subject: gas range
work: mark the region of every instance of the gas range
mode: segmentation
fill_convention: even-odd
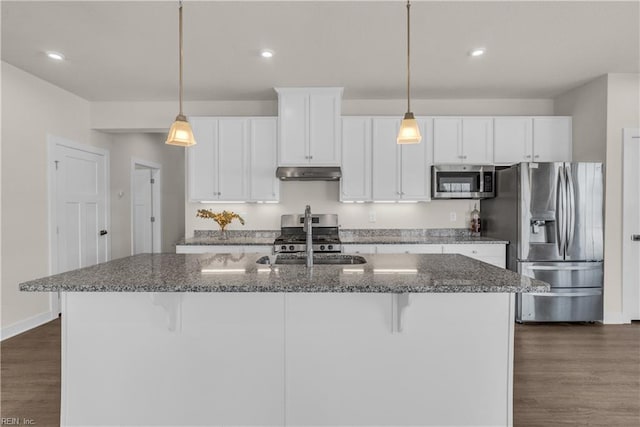
[[[329,253],[342,252],[341,243],[339,238],[338,217],[334,214],[312,214],[312,246],[314,252]],[[306,248],[306,234],[304,231],[304,215],[290,214],[281,216],[281,235],[276,238],[274,242],[274,252],[279,253],[305,252]]]

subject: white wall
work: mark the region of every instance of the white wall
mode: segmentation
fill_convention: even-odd
[[[280,226],[280,218],[281,214],[303,213],[306,204],[311,205],[312,213],[335,213],[339,215],[340,225],[344,228],[463,228],[467,227],[475,201],[434,201],[425,203],[395,204],[365,203],[339,203],[339,182],[281,182],[281,201],[277,204],[211,204],[187,203],[185,211],[185,231],[187,236],[193,236],[193,230],[218,230],[218,225],[211,220],[196,218],[197,209],[211,209],[215,211],[230,210],[240,214],[247,221],[244,227],[236,220],[229,226],[230,230],[237,229],[278,230]],[[375,212],[376,222],[369,222],[369,213]],[[449,218],[451,212],[455,212],[457,219],[452,222]]]
[[[184,148],[165,145],[166,134],[140,133],[111,134],[112,145],[111,154],[111,231],[112,259],[123,257],[131,255],[131,164],[132,158],[161,164],[161,184],[162,252],[175,252],[175,243],[184,236],[184,191],[185,187]],[[122,197],[118,196],[122,192]]]
[[[622,235],[622,129],[626,127],[635,128],[640,127],[640,74],[609,74],[607,88],[607,129],[606,162],[605,243],[605,321],[615,321],[621,317],[622,309],[622,239],[626,237]]]
[[[107,148],[108,143],[98,135],[92,140],[92,133],[89,129],[89,103],[79,97],[48,83],[2,61],[1,89],[2,101],[2,231],[1,322],[3,328],[42,314],[49,311],[49,294],[19,292],[17,283],[49,275],[47,181],[47,134],[66,138],[79,143],[92,144]]]
[[[604,162],[606,153],[607,123],[607,76],[604,75],[574,89],[564,93],[554,99],[554,110],[556,115],[565,115],[573,117],[573,161]]]
[[[92,102],[90,106],[91,112],[91,129],[114,131],[133,130],[140,132],[149,131],[162,132],[168,131],[168,126],[174,121],[177,111],[176,102]],[[425,100],[417,99],[412,101],[412,109],[416,115],[553,115],[554,104],[552,99],[441,99]],[[188,116],[277,116],[277,101],[225,101],[185,102],[184,110]],[[396,115],[401,117],[406,107],[406,99],[390,100],[377,100],[373,99],[359,100],[344,99],[342,105],[342,114],[347,115]]]

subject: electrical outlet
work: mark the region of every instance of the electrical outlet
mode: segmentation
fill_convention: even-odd
[[[451,222],[455,222],[457,219],[457,213],[455,212],[450,212],[450,220]]]
[[[376,211],[371,210],[370,212],[369,210],[369,222],[373,222],[372,223],[376,222]]]

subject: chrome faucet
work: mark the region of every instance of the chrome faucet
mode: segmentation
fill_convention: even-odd
[[[306,233],[306,267],[313,267],[313,255],[312,232],[312,220],[311,209],[309,205],[307,205],[305,210],[304,219],[304,230]]]

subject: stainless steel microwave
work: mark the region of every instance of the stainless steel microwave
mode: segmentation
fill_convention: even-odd
[[[432,168],[432,199],[481,199],[495,197],[495,166],[459,165],[434,165]]]

